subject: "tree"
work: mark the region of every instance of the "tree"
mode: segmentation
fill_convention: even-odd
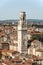
[[[39,36],[33,35],[32,36],[32,40],[39,40]]]

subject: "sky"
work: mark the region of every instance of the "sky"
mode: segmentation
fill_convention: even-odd
[[[26,12],[26,18],[29,19],[39,19],[43,20],[43,0],[0,0],[0,20],[13,19],[18,19],[19,17],[19,12],[24,11]]]

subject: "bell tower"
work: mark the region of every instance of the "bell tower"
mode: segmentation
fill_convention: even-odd
[[[26,17],[26,13],[24,12],[20,12],[19,16],[18,27],[18,51],[21,53],[27,53],[27,28]]]

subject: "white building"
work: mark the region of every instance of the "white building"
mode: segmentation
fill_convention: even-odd
[[[28,54],[34,55],[38,56],[36,55],[42,56],[42,52],[37,52],[36,50],[41,48],[42,47],[42,43],[40,41],[36,40],[35,40],[31,42],[31,45],[28,49]]]
[[[38,48],[42,47],[42,42],[38,41],[39,40],[35,40],[31,42],[31,46],[35,47],[33,48]]]
[[[27,32],[27,27],[26,20],[26,16],[25,12],[21,12],[19,16],[18,29],[18,51],[21,53],[27,53],[27,34],[26,36]]]
[[[43,54],[43,49],[39,48],[41,49],[37,49],[36,52],[36,56],[41,56],[42,58]]]

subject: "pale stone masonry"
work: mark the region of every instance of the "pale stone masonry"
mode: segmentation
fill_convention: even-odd
[[[25,12],[21,12],[19,16],[18,29],[18,51],[21,53],[27,53],[27,34],[26,36],[27,32],[27,27],[26,20],[26,16]]]
[[[32,40],[32,35],[36,35],[37,37],[38,34],[42,36],[40,37],[43,37],[43,32],[40,32],[39,29],[34,26],[32,26],[28,27],[27,24],[26,17],[26,13],[24,12],[20,12],[19,16],[19,20],[17,25],[16,27],[14,23],[12,24],[4,24],[0,25],[0,49],[3,48],[4,49],[8,49],[18,51],[21,53],[30,53],[29,51],[30,50],[34,48],[34,47],[31,47],[31,49],[29,48],[27,48],[27,46],[28,42],[26,42]],[[38,24],[37,26],[39,26]],[[33,53],[32,51],[31,54],[32,53]],[[37,41],[36,42],[37,44]],[[34,45],[33,44],[33,46],[34,46]],[[34,49],[34,50],[35,50],[36,49]],[[34,53],[34,54],[35,54],[36,53]],[[29,50],[28,50],[28,49],[29,49]]]

